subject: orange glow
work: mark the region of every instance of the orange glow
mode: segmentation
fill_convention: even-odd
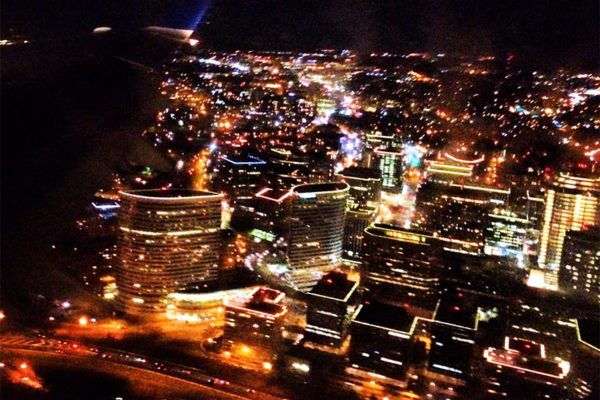
[[[87,325],[89,321],[87,317],[85,316],[81,316],[78,321],[79,325],[81,326],[85,326]]]
[[[264,370],[269,371],[271,371],[273,367],[272,364],[273,363],[267,362],[263,362],[262,366]]]

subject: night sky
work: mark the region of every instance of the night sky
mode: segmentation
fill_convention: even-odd
[[[538,66],[548,64],[597,68],[600,57],[600,8],[597,0],[501,0],[326,0],[182,0],[174,1],[152,0],[59,0],[50,2],[8,0],[3,2],[2,31],[12,28],[29,35],[46,37],[76,32],[88,32],[96,26],[106,25],[128,29],[152,24],[191,25],[200,19],[211,24],[200,27],[200,35],[210,47],[225,49],[280,49],[349,48],[366,52],[375,50],[477,53],[513,53],[528,63]]]

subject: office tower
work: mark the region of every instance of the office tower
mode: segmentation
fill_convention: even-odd
[[[417,200],[419,207],[426,211],[428,219],[426,224],[437,236],[446,250],[475,255],[482,255],[484,251],[486,228],[490,222],[488,216],[493,207],[502,207],[507,204],[510,191],[491,187],[472,184],[456,184],[451,182],[447,184],[442,184],[430,182],[419,191]]]
[[[359,306],[355,317],[351,324],[350,363],[356,375],[362,375],[370,381],[373,374],[381,375],[385,378],[401,380],[407,370],[411,348],[411,339],[418,319],[408,314],[404,308],[391,305],[372,300]]]
[[[338,178],[349,185],[349,191],[347,211],[344,233],[343,255],[344,259],[359,262],[362,260],[362,251],[364,231],[375,219],[381,195],[381,171],[371,168],[350,167],[345,169],[337,174]]]
[[[350,321],[350,317],[355,308],[353,303],[359,283],[348,279],[347,274],[339,270],[333,270],[324,276],[307,294],[307,321],[305,338],[310,341],[331,346],[340,346],[345,339]]]
[[[509,210],[500,208],[494,208],[488,215],[488,225],[486,229],[484,251],[486,255],[490,255],[504,257],[509,257],[517,260],[523,263],[523,250],[527,233],[530,225],[527,219]]]
[[[403,160],[404,154],[401,149],[390,147],[378,148],[374,150],[372,167],[377,168],[381,171],[382,185],[382,190],[389,192],[399,192],[402,186]]]
[[[600,178],[593,179],[561,174],[554,181],[546,193],[546,197],[544,217],[544,222],[541,235],[538,262],[539,266],[553,272],[558,269],[563,251],[563,243],[567,230],[580,230],[587,225],[600,225]]]
[[[291,201],[292,192],[288,189],[279,189],[268,187],[260,190],[255,195],[253,218],[253,226],[260,230],[271,233],[277,237],[287,237],[289,230],[289,220],[291,205]]]
[[[341,264],[342,248],[345,218],[348,193],[348,185],[344,183],[324,183],[322,184],[305,184],[292,187],[291,194],[290,229],[288,244],[289,272],[292,284],[302,290],[309,290],[321,278],[322,274],[327,273]]]
[[[250,156],[244,156],[224,155],[220,157],[218,169],[219,171],[218,175],[219,179],[215,180],[216,186],[216,190],[226,193],[230,199],[233,207],[245,210],[250,206],[255,194],[266,182],[265,176],[266,166],[266,162],[256,157]]]
[[[562,255],[559,274],[559,287],[563,290],[572,291],[583,294],[588,294],[600,298],[600,226],[595,226],[579,231],[575,231],[571,230],[566,232],[563,246],[565,250]]]
[[[365,210],[347,211],[344,229],[343,250],[343,259],[349,264],[356,263],[358,264],[362,262],[363,258],[364,233],[366,228],[374,222],[376,215],[375,210],[370,210]]]
[[[221,203],[223,196],[215,193],[180,189],[171,190],[141,190],[121,192],[121,208],[119,214],[119,264],[117,272],[118,302],[121,309],[128,313],[139,313],[164,311],[166,296],[192,283],[207,289],[217,283],[219,266],[220,246]]]
[[[374,224],[365,230],[364,251],[364,261],[361,272],[361,284],[370,296],[397,301],[407,301],[423,306],[427,306],[435,302],[439,277],[438,266],[436,260],[437,243],[435,238],[429,233],[383,224]]]
[[[248,353],[268,350],[272,353],[277,350],[280,343],[284,317],[288,309],[283,305],[284,293],[276,290],[264,287],[259,287],[246,296],[235,297],[225,300],[225,316],[224,347],[235,353]]]
[[[569,361],[560,361],[546,356],[546,350],[545,345],[534,341],[515,337],[506,337],[503,348],[499,349],[490,347],[484,351],[484,372],[486,376],[485,387],[486,398],[491,399],[507,398],[511,399],[522,398],[525,392],[528,399],[563,399],[568,398],[567,384],[570,365]]]
[[[269,162],[269,181],[274,189],[288,189],[293,186],[307,182],[309,178],[310,162],[308,155],[295,149],[281,148],[270,148],[267,154]]]
[[[378,208],[381,195],[381,171],[373,168],[349,167],[336,174],[339,180],[349,185],[348,204],[347,209],[351,211],[355,210],[374,209]]]
[[[429,354],[428,369],[434,372],[464,380],[469,377],[475,344],[475,338],[478,327],[478,309],[467,297],[463,291],[452,290],[444,294],[437,309],[430,327],[431,341],[431,348]]]
[[[478,160],[461,160],[445,156],[434,160],[426,160],[426,175],[429,181],[443,184],[447,184],[451,182],[460,182],[471,179]]]

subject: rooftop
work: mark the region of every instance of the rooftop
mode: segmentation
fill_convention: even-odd
[[[344,169],[338,173],[339,176],[351,178],[356,178],[376,180],[381,180],[381,171],[378,169],[353,166]]]
[[[376,236],[384,237],[400,241],[409,242],[419,244],[427,244],[427,242],[433,238],[431,233],[424,231],[412,229],[407,229],[393,225],[387,224],[375,223],[368,227],[365,231],[368,234]]]
[[[581,229],[583,230],[577,231],[571,230],[566,233],[567,237],[570,237],[579,241],[583,241],[588,242],[595,243],[600,247],[600,241],[597,239],[600,238],[600,226],[591,226]]]
[[[301,184],[294,187],[291,189],[296,193],[302,194],[313,193],[320,193],[335,192],[344,191],[348,189],[348,184],[341,182],[331,182],[329,183]]]
[[[196,198],[219,197],[223,195],[217,193],[204,191],[185,189],[145,189],[141,190],[120,191],[121,196],[144,199],[171,199]]]
[[[435,321],[456,325],[469,329],[477,330],[477,308],[466,296],[463,292],[457,290],[448,292],[443,295],[434,317]]]
[[[287,312],[287,308],[282,303],[283,298],[286,297],[284,293],[276,290],[264,287],[260,287],[253,291],[249,296],[239,297],[228,299],[225,303],[226,306],[245,310],[250,312],[254,312],[259,315],[265,317],[276,318],[283,315]]]
[[[347,274],[341,271],[336,269],[323,276],[323,278],[313,287],[309,293],[309,295],[314,295],[329,298],[340,301],[347,301],[356,290],[359,283],[348,279]]]
[[[222,155],[220,158],[227,162],[234,165],[262,165],[266,164],[266,161],[262,160],[257,157],[251,156],[226,155]]]
[[[374,300],[372,300],[362,304],[355,318],[354,322],[371,325],[378,328],[385,329],[390,329],[402,332],[409,333],[411,330],[415,317],[407,313],[406,308],[391,305]]]

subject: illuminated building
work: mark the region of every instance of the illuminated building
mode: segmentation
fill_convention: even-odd
[[[365,230],[368,226],[372,224],[376,216],[375,210],[363,210],[347,211],[344,229],[343,250],[343,258],[348,262],[361,262],[363,258],[363,246]]]
[[[308,290],[326,273],[339,266],[341,262],[345,218],[348,193],[348,185],[344,183],[325,183],[323,184],[306,184],[295,186],[291,191],[290,229],[288,244],[288,256],[290,268],[289,274],[293,285],[302,290]]]
[[[537,230],[541,229],[543,220],[544,210],[544,200],[543,196],[539,197],[538,196],[534,196],[527,190],[527,204],[526,206],[527,218],[530,222],[533,228]]]
[[[381,172],[382,190],[394,192],[400,190],[402,185],[402,178],[404,154],[402,150],[391,148],[378,148],[374,150],[374,158],[373,167],[378,168]]]
[[[505,209],[493,209],[488,215],[488,225],[486,229],[486,234],[484,251],[486,255],[490,255],[497,256],[514,258],[523,261],[523,249],[529,225],[529,221],[525,218],[521,217],[517,214]]]
[[[490,347],[484,350],[483,356],[485,361],[486,377],[486,398],[492,399],[501,398],[520,398],[527,392],[527,399],[567,399],[567,379],[570,369],[570,363],[563,360],[546,358],[545,345],[530,340],[513,337],[505,337],[504,348],[500,349]]]
[[[230,298],[225,301],[225,318],[224,343],[227,349],[238,343],[249,346],[264,347],[275,350],[280,343],[283,318],[287,312],[287,308],[283,305],[284,293],[270,288],[262,287],[256,289],[247,296],[243,296]]]
[[[307,318],[305,338],[310,341],[331,346],[340,346],[346,337],[347,330],[350,320],[350,316],[354,310],[353,302],[359,282],[349,280],[346,274],[338,270],[333,270],[324,276],[307,294]]]
[[[344,233],[343,254],[345,259],[356,261],[360,261],[361,258],[364,234],[364,230],[374,221],[381,196],[381,172],[376,169],[369,168],[349,167],[337,174],[338,178],[349,185],[349,191],[347,211]]]
[[[270,176],[269,180],[274,187],[287,189],[292,186],[307,182],[310,167],[308,155],[302,153],[283,148],[270,148],[267,154],[270,166]]]
[[[383,224],[373,224],[365,230],[364,249],[364,261],[361,271],[361,284],[371,297],[383,298],[398,301],[408,301],[428,305],[435,299],[439,280],[435,255],[436,251],[436,239],[430,234],[421,231],[406,229],[395,226]]]
[[[349,185],[348,204],[347,209],[351,211],[361,209],[375,209],[379,206],[379,202],[381,197],[381,184],[382,180],[380,171],[376,169],[371,168],[349,167],[336,174],[339,179]]]
[[[564,244],[564,248],[569,250],[563,252],[559,272],[559,287],[563,290],[572,291],[584,294],[589,294],[593,296],[600,297],[600,227],[591,227],[581,231],[567,231],[565,235]]]
[[[328,97],[322,97],[317,100],[316,107],[317,112],[319,115],[328,116],[335,112],[337,106],[336,102]]]
[[[502,207],[507,204],[510,190],[506,190],[471,184],[457,184],[453,183],[443,184],[429,182],[419,191],[417,200],[420,206],[427,211],[428,216],[427,227],[436,233],[445,250],[476,255],[482,255],[484,251],[486,229],[489,223],[489,214],[493,207]]]
[[[469,376],[475,343],[475,337],[478,327],[477,308],[467,300],[464,293],[460,291],[452,291],[444,295],[437,309],[430,328],[431,340],[431,347],[429,355],[428,369],[437,373],[450,376],[464,380]]]
[[[233,207],[239,207],[246,208],[253,199],[255,194],[264,184],[265,179],[264,177],[266,162],[258,158],[250,156],[246,157],[242,157],[227,155],[222,155],[219,161],[219,179],[214,181],[218,186],[216,189],[225,193],[231,198]]]
[[[538,262],[540,267],[547,269],[553,272],[557,271],[560,263],[563,251],[563,243],[567,230],[580,230],[587,225],[600,225],[600,178],[591,179],[561,174],[555,180],[547,192],[546,197],[544,217],[544,223],[541,235]]]
[[[221,223],[221,203],[223,196],[219,194],[199,191],[174,189],[172,190],[144,190],[121,192],[121,208],[119,214],[119,264],[116,277],[118,291],[117,302],[122,310],[128,313],[137,313],[165,311],[165,296],[193,283],[208,289],[217,283],[221,245],[220,227]]]
[[[352,368],[361,372],[377,374],[387,378],[402,379],[408,366],[409,356],[411,345],[411,339],[418,319],[408,314],[404,308],[372,300],[359,306],[351,325],[350,361]]]
[[[215,308],[222,307],[218,310],[220,313],[223,308],[224,299],[239,295],[241,291],[247,291],[247,289],[239,289],[223,290],[212,292],[195,291],[194,289],[187,289],[169,294],[166,298],[166,317],[173,320],[192,322],[201,322],[208,318],[214,317]]]
[[[473,177],[475,167],[479,164],[484,161],[484,156],[477,159],[467,160],[458,158],[446,153],[437,158],[439,159],[425,161],[426,167],[426,174],[429,181],[438,183],[461,182],[467,180]]]
[[[292,192],[287,189],[283,190],[270,188],[263,188],[255,194],[253,219],[254,225],[258,229],[279,236],[287,236],[289,229],[289,217],[291,206],[291,198]]]

